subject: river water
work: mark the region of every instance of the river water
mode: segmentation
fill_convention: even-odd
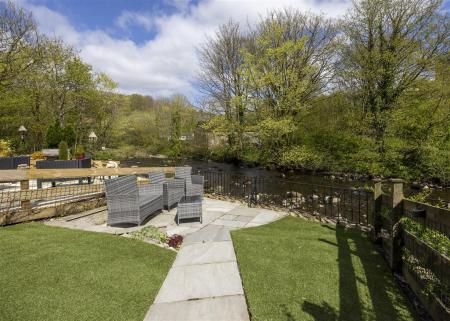
[[[347,177],[319,174],[312,174],[296,171],[282,171],[275,169],[270,169],[263,167],[248,167],[240,165],[225,163],[187,159],[155,158],[131,158],[121,162],[122,167],[138,166],[141,167],[164,166],[179,166],[188,165],[192,166],[194,172],[201,170],[217,171],[250,176],[256,176],[268,178],[285,178],[294,181],[309,184],[320,185],[324,185],[336,187],[355,187],[370,186],[371,182],[370,180],[357,179],[351,175],[347,175]],[[431,191],[430,199],[441,199],[450,203],[450,188],[436,188]],[[406,185],[405,192],[406,196],[420,192],[409,185]]]

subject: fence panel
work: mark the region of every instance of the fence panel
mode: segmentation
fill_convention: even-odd
[[[403,272],[406,278],[429,312],[435,320],[449,320],[450,316],[450,259],[432,248],[420,239],[404,230],[403,234],[404,250]]]
[[[426,204],[418,202],[405,199],[403,205],[404,215],[418,221],[426,226],[436,230],[443,233],[448,237],[450,237],[450,211],[446,209],[436,207]],[[419,217],[414,213],[416,209],[425,210],[424,217]]]
[[[329,186],[306,183],[284,179],[255,176],[249,176],[218,171],[199,171],[205,178],[205,192],[244,200],[251,206],[256,205],[281,208],[304,213],[325,217],[336,220],[342,220],[354,224],[366,226],[372,226],[374,217],[373,193],[363,188],[356,188]]]

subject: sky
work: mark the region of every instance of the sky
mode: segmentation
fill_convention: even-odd
[[[213,36],[219,25],[227,22],[230,18],[245,25],[256,21],[268,11],[274,9],[292,8],[324,14],[329,17],[341,17],[351,4],[351,0],[127,0],[14,0],[32,13],[40,31],[45,34],[58,37],[76,48],[84,61],[92,65],[94,71],[107,73],[118,85],[118,91],[129,94],[134,93],[162,97],[178,93],[185,95],[194,102],[201,96],[196,85],[198,77],[198,58],[195,49],[204,42],[206,36]],[[450,0],[446,0],[444,7],[448,10],[450,6]]]

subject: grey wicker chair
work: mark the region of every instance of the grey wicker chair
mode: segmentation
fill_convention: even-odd
[[[163,192],[163,203],[164,207],[169,208],[175,204],[177,204],[184,195],[184,182],[180,180],[168,180],[163,172],[155,172],[153,173],[149,173],[150,185],[156,184],[162,186]]]
[[[162,186],[154,185],[145,185],[138,187],[136,176],[125,176],[105,181],[105,185],[108,213],[107,225],[128,224],[132,224],[141,225],[150,215],[159,210],[162,210],[163,206]]]
[[[204,184],[204,177],[200,175],[191,175],[192,168],[188,166],[184,167],[175,167],[175,180],[184,180],[185,188],[185,196],[203,196]]]

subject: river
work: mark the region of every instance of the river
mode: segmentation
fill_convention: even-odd
[[[225,163],[187,159],[155,158],[130,158],[121,162],[121,166],[125,167],[136,166],[142,167],[163,166],[179,166],[188,165],[192,166],[194,173],[198,170],[222,171],[235,174],[239,174],[249,176],[259,176],[269,178],[285,178],[290,180],[309,184],[322,185],[326,185],[336,187],[356,187],[367,186],[371,184],[370,180],[364,179],[358,179],[354,176],[350,174],[345,177],[341,176],[336,176],[329,174],[312,174],[296,171],[282,171],[275,169],[270,169],[263,167],[248,167],[240,165]],[[434,199],[441,199],[450,203],[450,188],[434,188],[431,192],[429,198]],[[420,192],[413,188],[410,184],[407,184],[405,190],[406,196]]]

